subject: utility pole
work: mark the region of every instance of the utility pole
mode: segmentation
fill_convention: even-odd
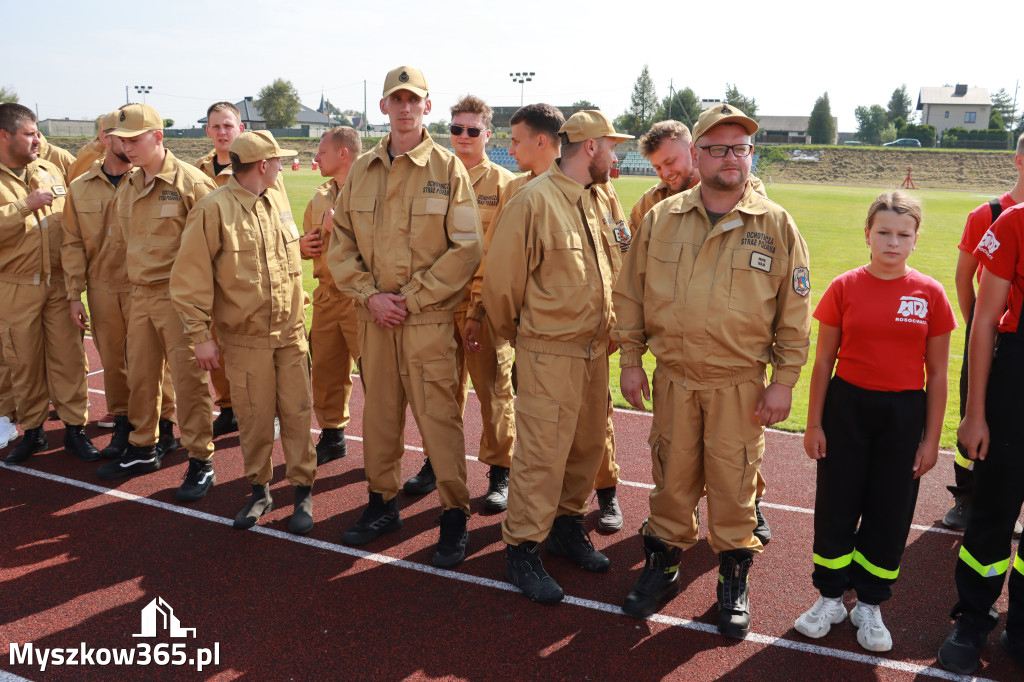
[[[364,98],[363,121],[363,127],[364,137],[366,137],[368,132],[367,121],[367,82],[364,78]]]
[[[668,119],[672,120],[672,108],[674,97],[673,79],[670,79],[669,100],[668,115]]]

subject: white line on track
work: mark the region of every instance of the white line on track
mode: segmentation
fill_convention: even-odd
[[[815,510],[801,507],[761,501],[761,505],[765,507],[785,511],[807,514],[813,514]],[[924,532],[933,532],[960,536],[963,532],[940,527],[914,524],[910,528]],[[655,485],[642,482],[629,481],[620,479],[618,485],[649,490],[653,489]],[[424,448],[406,444],[404,450],[425,453]],[[346,433],[345,438],[352,441],[364,442],[364,438]],[[802,436],[800,434],[770,429],[773,433],[790,436]],[[628,412],[634,414],[650,414],[644,412],[615,409],[617,411]],[[104,394],[104,390],[91,388],[87,390],[93,393]],[[467,461],[480,461],[476,456],[466,455]],[[319,436],[320,430],[313,428],[310,432]]]
[[[513,593],[517,593],[519,589],[506,582],[460,573],[385,555],[368,552],[337,544],[300,536],[257,525],[249,530],[253,532],[318,549],[442,578]],[[745,642],[774,646],[810,654],[946,680],[976,679],[980,682],[994,682],[985,678],[968,678],[937,668],[802,642],[755,633],[747,635]],[[200,520],[227,526],[232,525],[234,520],[183,507],[61,476],[22,467],[0,464],[0,468],[140,504]],[[661,614],[655,614],[649,617],[652,622],[717,635],[716,626]],[[620,606],[567,595],[563,602],[576,606],[621,616]],[[5,680],[0,670],[0,682]]]

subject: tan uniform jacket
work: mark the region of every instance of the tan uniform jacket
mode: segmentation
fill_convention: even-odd
[[[60,256],[62,233],[61,220],[67,193],[62,170],[51,163],[40,158],[26,165],[26,180],[22,181],[12,170],[0,163],[0,281],[15,284],[31,284],[50,283],[53,278],[63,277]],[[39,188],[49,190],[54,196],[51,206],[45,206],[33,212],[29,210],[26,201],[28,194]]]
[[[211,178],[217,187],[221,187],[227,184],[228,179],[232,177],[233,173],[230,165],[226,166],[218,175],[214,162],[216,155],[216,148],[201,159],[194,165],[210,178]],[[284,172],[279,172],[274,188],[282,193],[283,196],[287,197],[286,187],[284,181]]]
[[[68,301],[79,301],[87,286],[96,287],[111,293],[124,293],[130,291],[125,264],[126,249],[123,234],[118,226],[115,194],[117,190],[111,183],[102,169],[103,160],[97,160],[87,172],[72,182],[63,215],[63,245],[61,250]],[[125,176],[118,184],[122,187],[128,183]]]
[[[714,389],[736,385],[764,372],[767,363],[773,366],[772,381],[793,387],[807,358],[811,308],[807,247],[788,212],[757,192],[749,182],[739,203],[712,228],[702,204],[699,185],[658,204],[645,217],[629,251],[615,289],[616,328],[612,338],[619,346],[621,367],[641,366],[641,357],[648,347],[671,379],[689,389]]]
[[[301,256],[298,241],[300,236],[289,207],[280,201],[280,193],[268,191],[257,197],[243,187],[232,176],[227,183],[199,200],[189,214],[178,257],[171,272],[170,293],[175,307],[194,343],[198,344],[211,339],[210,320],[216,320],[218,337],[224,343],[253,348],[281,348],[305,336],[304,323]]]
[[[480,265],[473,277],[467,291],[462,305],[467,311],[467,318],[482,321],[484,317],[484,311],[479,303],[487,252],[493,236],[494,226],[508,186],[515,177],[511,172],[493,163],[485,156],[481,163],[468,170],[476,198],[484,235],[484,254]],[[472,304],[477,300],[477,306]]]
[[[325,232],[322,228],[324,214],[337,203],[340,191],[334,178],[331,178],[317,187],[313,196],[306,207],[303,218],[303,233],[307,234],[317,228],[321,228],[320,238],[323,242],[321,255],[313,257],[313,275],[318,281],[318,286],[314,293],[314,301],[323,298],[332,298],[336,299],[342,296],[331,275],[327,265],[327,253],[333,231]]]
[[[104,144],[97,137],[93,139],[81,148],[68,171],[68,179],[69,183],[81,176],[90,169],[96,160],[104,158],[106,149]]]
[[[72,178],[70,171],[76,158],[68,151],[60,147],[50,144],[40,132],[40,141],[38,154],[39,158],[50,162],[59,168],[65,180],[65,185],[69,184]]]
[[[588,189],[563,174],[557,163],[515,195],[499,216],[492,248],[503,257],[492,259],[485,276],[482,295],[488,318],[499,335],[515,342],[516,348],[552,354],[586,358],[595,357],[607,347],[609,331],[614,323],[611,300],[613,274],[613,253],[620,250],[613,238],[594,217],[593,202],[599,200],[599,185]]]
[[[129,184],[117,193],[118,220],[127,246],[126,266],[130,283],[135,286],[154,287],[153,293],[160,293],[165,289],[178,252],[187,214],[198,200],[216,188],[213,182],[192,165],[180,161],[167,149],[161,171],[148,185],[144,185],[143,169],[135,169],[130,176],[120,182]]]
[[[327,263],[340,290],[356,300],[361,320],[372,319],[365,308],[367,297],[379,293],[402,293],[410,314],[403,323],[436,322],[453,314],[463,299],[465,289],[482,258],[482,229],[472,185],[464,167],[455,155],[433,142],[424,130],[420,145],[391,162],[388,152],[390,135],[356,161],[345,184],[334,215],[335,238],[330,242]]]

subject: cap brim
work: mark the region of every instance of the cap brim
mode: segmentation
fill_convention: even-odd
[[[116,128],[106,134],[122,137],[135,137],[151,131],[152,129],[139,130]]]
[[[636,137],[632,135],[615,133],[616,134],[610,134],[605,136],[616,140],[623,141],[633,139]]]
[[[283,149],[279,149],[280,154],[275,158],[282,158],[292,156],[297,156],[298,152],[295,150]]]
[[[382,96],[384,99],[395,92],[401,90],[407,90],[422,98],[428,97],[429,92],[417,87],[406,84],[402,84],[385,91]]]
[[[759,128],[758,124],[747,116],[732,116],[723,118],[717,121],[700,135],[702,137],[715,128],[724,124],[737,124],[742,126],[749,135],[753,136],[758,132]],[[694,138],[695,141],[700,138]]]

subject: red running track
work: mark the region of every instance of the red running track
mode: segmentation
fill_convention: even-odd
[[[274,509],[253,531],[235,531],[229,524],[249,496],[236,435],[216,441],[217,484],[206,498],[188,506],[173,500],[186,467],[183,449],[167,456],[160,472],[111,484],[95,476],[96,464],[84,464],[62,450],[62,426],[53,414],[46,424],[52,448],[21,467],[0,467],[0,680],[161,679],[481,679],[864,680],[957,679],[935,664],[935,653],[949,630],[948,612],[954,600],[953,568],[961,534],[937,527],[950,499],[944,486],[952,471],[948,456],[925,479],[895,595],[882,611],[895,641],[894,651],[880,656],[862,650],[848,621],[819,641],[808,640],[793,630],[793,620],[817,598],[810,581],[814,471],[796,436],[770,431],[764,471],[769,483],[763,507],[773,528],[773,540],[751,570],[753,631],[746,641],[724,639],[714,631],[717,560],[704,541],[685,553],[681,569],[684,592],[646,622],[625,617],[618,609],[643,564],[637,531],[646,513],[651,479],[647,442],[650,415],[620,410],[615,416],[625,528],[617,534],[591,537],[613,564],[607,575],[588,574],[563,559],[547,556],[544,563],[568,596],[555,607],[534,605],[503,581],[504,557],[499,515],[482,514],[486,466],[469,462],[469,485],[473,496],[469,555],[456,572],[431,567],[439,514],[437,495],[399,498],[405,528],[360,550],[340,545],[341,533],[357,520],[366,499],[361,440],[362,394],[356,381],[348,457],[321,467],[314,490],[315,529],[304,539],[285,531],[292,501],[279,444],[275,449]],[[12,643],[37,649],[117,649],[178,642],[189,652],[218,645],[219,661],[199,672],[189,665],[27,665],[9,658]],[[139,638],[141,609],[159,596],[170,606],[183,627],[196,629],[195,639]],[[1021,679],[1022,674],[992,636],[977,675],[996,680]],[[404,477],[412,476],[421,465],[420,440],[411,416],[407,421]],[[474,396],[466,410],[467,453],[474,455],[479,438],[479,415]],[[91,420],[106,413],[100,371],[90,377]],[[87,427],[98,448],[107,444],[111,430]],[[95,373],[101,364],[89,343],[90,362]]]

